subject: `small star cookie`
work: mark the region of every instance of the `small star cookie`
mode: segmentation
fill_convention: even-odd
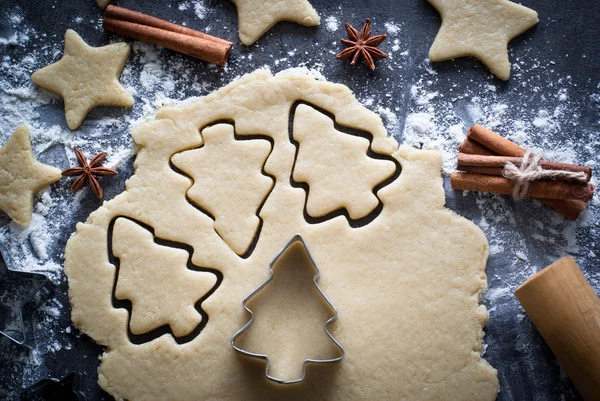
[[[21,225],[27,225],[31,220],[34,194],[44,187],[59,180],[61,176],[60,170],[38,162],[33,156],[30,139],[29,129],[24,125],[19,125],[13,135],[0,150],[0,210],[4,211],[12,220]]]
[[[434,61],[442,61],[459,57],[472,56],[483,62],[495,76],[503,80],[509,80],[511,66],[508,56],[508,42],[517,36],[523,33],[538,23],[538,14],[533,10],[507,0],[428,0],[440,13],[442,20],[441,27],[429,52],[429,60]]]
[[[231,0],[236,5],[238,13],[238,25],[240,41],[247,46],[251,45],[268,30],[278,22],[283,21],[289,21],[308,26],[317,26],[320,22],[320,17],[307,0]]]
[[[68,127],[73,130],[79,127],[90,110],[98,106],[131,106],[134,102],[133,98],[119,82],[118,78],[130,53],[130,47],[125,43],[117,43],[97,48],[89,47],[74,30],[67,30],[65,36],[65,45],[64,56],[57,62],[35,72],[32,76],[32,80],[38,85],[63,97],[65,105],[66,118]]]

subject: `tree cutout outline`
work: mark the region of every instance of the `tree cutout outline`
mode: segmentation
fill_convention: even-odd
[[[174,171],[191,179],[192,183],[186,194],[187,201],[194,207],[213,219],[213,228],[220,238],[239,256],[245,259],[250,256],[255,246],[262,227],[262,220],[258,214],[275,186],[275,177],[265,172],[264,167],[273,149],[274,143],[271,137],[260,135],[247,135],[241,136],[236,133],[234,121],[218,120],[199,130],[204,141],[201,146],[179,152],[171,156],[170,164]],[[238,207],[228,210],[223,207],[225,201],[234,197],[237,192],[247,200]],[[239,214],[239,209],[247,208],[254,203],[257,208],[250,208]],[[236,170],[242,170],[245,175],[235,174]],[[215,177],[221,180],[217,185]],[[226,153],[236,150],[232,155]],[[213,202],[212,197],[218,197]],[[235,185],[230,185],[233,180]],[[229,211],[234,209],[236,213]]]
[[[304,220],[310,224],[319,224],[327,221],[339,216],[344,216],[348,222],[350,227],[355,228],[366,226],[377,218],[383,210],[383,203],[377,195],[379,190],[389,185],[399,177],[402,171],[401,165],[393,156],[376,152],[372,149],[373,135],[366,131],[356,128],[341,125],[337,121],[335,115],[325,109],[303,100],[298,100],[291,106],[288,123],[288,134],[290,142],[294,145],[296,149],[292,171],[290,175],[290,185],[296,188],[301,188],[306,192],[303,212]],[[383,160],[394,163],[395,169],[392,174],[375,185],[372,189],[372,193],[377,200],[377,204],[371,212],[364,216],[359,218],[352,218],[345,207],[341,207],[319,216],[312,216],[308,211],[308,204],[310,193],[310,186],[307,182],[294,180],[294,174],[298,160],[300,149],[300,143],[294,138],[294,123],[298,106],[307,106],[317,112],[327,117],[332,121],[334,131],[351,136],[364,138],[369,141],[365,156],[368,159]]]
[[[249,294],[242,302],[243,307],[251,315],[250,319],[239,331],[235,333],[231,340],[231,345],[234,350],[246,356],[263,360],[266,362],[265,373],[266,378],[276,383],[284,385],[298,383],[304,381],[306,377],[306,367],[308,363],[322,364],[327,363],[333,363],[342,361],[345,356],[345,350],[342,345],[338,342],[328,330],[328,326],[338,319],[338,311],[320,287],[317,282],[320,276],[320,271],[311,254],[304,240],[301,235],[295,234],[292,238],[274,258],[269,265],[269,276],[263,283]],[[269,358],[266,354],[262,354],[249,351],[237,346],[236,341],[251,327],[255,320],[255,313],[248,306],[248,302],[272,282],[274,277],[274,272],[273,268],[281,257],[296,243],[300,243],[306,255],[317,273],[312,277],[312,281],[318,292],[329,308],[334,311],[333,316],[328,319],[323,326],[324,331],[329,339],[339,351],[339,355],[333,358],[323,359],[306,358],[303,362],[302,370],[302,374],[300,378],[288,380],[279,378],[270,374],[270,367],[271,363]]]
[[[202,303],[207,299],[221,286],[223,279],[223,275],[219,270],[205,267],[196,266],[191,261],[194,250],[190,245],[160,238],[156,236],[153,228],[149,225],[129,216],[119,215],[114,217],[108,227],[107,240],[107,254],[109,262],[115,267],[115,272],[113,285],[111,293],[111,302],[113,307],[119,309],[126,309],[128,313],[127,330],[127,335],[129,340],[132,344],[141,345],[152,341],[166,334],[171,335],[177,344],[181,345],[189,342],[195,339],[202,331],[208,323],[209,317],[202,307]],[[112,248],[114,225],[118,219],[126,219],[140,226],[151,233],[155,244],[162,246],[181,249],[187,251],[189,256],[187,266],[189,270],[211,273],[215,275],[217,280],[215,285],[201,298],[195,302],[194,307],[198,313],[203,317],[199,324],[189,334],[182,336],[176,336],[168,323],[148,332],[141,334],[134,334],[130,327],[130,322],[133,306],[131,301],[127,299],[118,299],[115,294],[120,272],[121,264],[120,260],[113,252]]]

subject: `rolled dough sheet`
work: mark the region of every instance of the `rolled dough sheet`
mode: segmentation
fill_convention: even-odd
[[[99,371],[99,385],[119,400],[217,400],[221,401],[308,400],[348,401],[355,400],[495,400],[498,388],[497,372],[481,356],[483,328],[488,316],[485,307],[479,304],[479,295],[486,287],[485,265],[488,255],[488,243],[481,230],[471,222],[444,208],[440,152],[400,146],[387,134],[379,117],[359,104],[349,88],[290,71],[275,75],[259,70],[199,100],[159,110],[158,118],[135,129],[131,134],[140,148],[135,163],[136,172],[128,181],[125,191],[90,215],[67,244],[65,264],[74,325],[106,348]],[[301,384],[281,386],[265,379],[264,364],[233,351],[229,340],[249,319],[241,301],[268,277],[268,263],[295,234],[302,234],[321,273],[319,286],[339,311],[339,319],[328,328],[346,350],[346,358],[335,364],[309,365],[306,380]],[[221,285],[201,305],[209,318],[199,336],[178,342],[168,333],[145,343],[132,343],[128,336],[129,311],[112,305],[111,292],[115,283],[116,266],[110,262],[108,240],[111,225],[120,215],[152,227],[157,240],[189,245],[192,265],[217,270],[224,276]],[[384,208],[368,223],[354,229],[343,214],[315,223],[308,223],[303,214],[307,195],[304,188],[293,186],[290,179],[297,149],[290,139],[290,112],[299,101],[330,114],[339,126],[362,130],[372,134],[371,151],[396,159],[402,167],[401,175],[376,193]],[[249,257],[240,257],[215,230],[214,220],[185,195],[194,183],[190,177],[172,167],[171,158],[178,153],[202,147],[202,129],[224,121],[233,123],[237,137],[259,135],[272,138],[272,149],[262,171],[276,180],[263,205],[254,205],[262,222],[255,246]],[[271,308],[256,317],[284,331],[287,323],[300,318],[315,327],[313,347],[324,355],[330,350],[323,344],[322,313],[290,314],[290,308]],[[278,370],[294,371],[283,347],[272,347],[273,336],[256,336],[249,341],[254,349],[268,351]],[[138,286],[165,299],[177,299],[183,294],[164,291],[160,280],[150,274]],[[311,343],[306,340],[286,344],[292,355],[302,355],[302,346]],[[226,201],[233,210],[247,197],[231,197]],[[328,191],[345,191],[344,187],[331,182]]]

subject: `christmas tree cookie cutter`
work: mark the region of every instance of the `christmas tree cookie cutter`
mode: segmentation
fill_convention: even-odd
[[[328,326],[338,318],[338,311],[322,290],[317,283],[320,276],[320,271],[307,246],[301,235],[295,234],[274,258],[269,265],[269,276],[262,284],[253,291],[242,301],[242,305],[247,312],[251,315],[250,319],[239,331],[235,333],[231,340],[231,345],[234,350],[244,355],[266,361],[265,376],[270,380],[279,384],[291,384],[303,382],[306,377],[306,367],[308,363],[316,363],[320,364],[340,362],[345,358],[345,351],[343,347],[333,336],[328,330]],[[313,265],[316,271],[312,281],[319,293],[328,305],[334,312],[333,316],[326,321],[323,327],[324,331],[339,351],[340,355],[334,358],[324,359],[315,359],[309,358],[305,359],[303,363],[302,375],[299,379],[285,380],[274,376],[269,373],[270,365],[270,361],[267,355],[248,351],[241,348],[236,345],[237,339],[247,331],[254,322],[255,318],[255,314],[247,305],[250,299],[260,292],[273,280],[274,274],[273,267],[283,254],[293,245],[298,242],[301,243],[310,261]]]

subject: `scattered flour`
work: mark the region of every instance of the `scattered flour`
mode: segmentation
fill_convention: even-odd
[[[593,127],[585,128],[577,123],[579,105],[569,93],[574,90],[570,77],[517,75],[525,79],[523,84],[535,93],[543,84],[555,88],[554,95],[542,97],[536,104],[513,104],[498,90],[495,83],[482,82],[463,92],[455,90],[444,93],[438,91],[440,76],[433,70],[421,76],[410,88],[410,106],[405,118],[401,138],[406,143],[419,147],[440,149],[443,159],[443,173],[447,175],[454,171],[459,146],[471,124],[479,123],[542,155],[551,160],[595,166],[600,162],[600,143],[597,132]],[[488,269],[488,279],[492,288],[484,296],[497,313],[517,307],[515,297],[499,302],[498,294],[511,293],[532,274],[566,254],[573,255],[581,266],[592,266],[595,262],[588,250],[598,246],[589,239],[600,235],[598,212],[599,199],[596,194],[578,221],[572,223],[535,201],[514,202],[511,198],[490,194],[449,191],[447,195],[451,204],[458,202],[475,203],[479,212],[469,215],[485,232],[490,242],[491,265]],[[537,217],[530,226],[515,218],[515,210],[528,210],[527,214]],[[494,260],[509,260],[509,266],[502,266],[502,276],[494,276]],[[589,281],[598,288],[600,275],[597,271],[587,271]],[[568,133],[575,129],[581,137],[577,142],[571,139]]]
[[[334,32],[338,30],[340,26],[340,23],[338,19],[334,16],[328,16],[325,20],[325,26],[329,32]]]
[[[195,2],[194,3],[194,11],[196,16],[200,19],[205,19],[208,13],[208,11],[203,1],[197,1]]]
[[[398,126],[399,121],[396,113],[388,108],[382,106],[378,106],[376,110],[381,117],[387,129],[391,131],[395,130]]]
[[[196,17],[201,20],[204,20],[207,16],[209,12],[208,8],[207,8],[204,0],[190,0],[183,2],[178,5],[178,10],[183,11],[193,10]]]
[[[393,72],[393,78],[386,78],[384,90],[374,91],[371,86],[379,77],[362,73],[332,77],[331,63],[340,46],[338,39],[321,43],[323,54],[309,54],[302,49],[292,48],[274,58],[264,67],[275,72],[294,67],[319,79],[334,78],[352,88],[362,103],[379,114],[389,132],[401,142],[421,148],[435,148],[441,151],[445,176],[454,171],[458,147],[472,123],[480,123],[553,160],[597,166],[600,162],[600,137],[596,131],[578,125],[578,106],[571,77],[560,76],[531,59],[516,60],[512,80],[523,82],[522,87],[513,89],[536,93],[546,86],[554,89],[554,94],[526,104],[512,104],[508,93],[494,80],[483,78],[464,89],[447,84],[448,90],[441,91],[445,77],[426,60],[416,60],[400,23],[389,21],[383,24],[389,36],[382,46],[391,58],[377,62],[378,69]],[[62,56],[62,37],[52,38],[61,45],[40,47],[31,39],[40,35],[16,12],[8,16],[11,30],[0,39],[0,144],[4,143],[17,125],[25,121],[31,128],[34,153],[43,162],[62,168],[76,164],[72,148],[78,145],[88,156],[106,150],[109,155],[105,165],[119,169],[132,160],[134,150],[128,131],[154,116],[158,107],[178,104],[209,93],[259,66],[256,56],[268,50],[257,46],[254,53],[241,51],[221,70],[140,42],[133,42],[132,54],[121,76],[122,83],[135,95],[136,103],[130,110],[92,112],[76,134],[65,129],[62,101],[58,97],[35,87],[30,80],[30,73]],[[482,228],[490,241],[489,290],[484,296],[493,315],[516,306],[511,294],[518,285],[543,266],[532,261],[546,260],[550,262],[566,254],[573,254],[581,265],[592,265],[600,250],[588,240],[599,236],[598,195],[594,197],[589,208],[577,222],[569,222],[533,201],[514,202],[509,198],[491,194],[453,193],[446,179],[446,192],[449,206],[465,213]],[[31,225],[26,228],[19,227],[0,214],[0,250],[11,268],[46,273],[55,285],[64,284],[62,244],[73,228],[74,219],[83,220],[90,209],[85,191],[72,195],[69,191],[70,181],[62,181],[37,196]],[[18,375],[42,377],[44,358],[71,346],[64,337],[51,335],[37,348],[14,363],[24,367]],[[39,333],[71,333],[71,328],[58,328],[57,317],[69,311],[65,303],[50,301],[41,308],[37,329]],[[200,19],[207,19],[209,11],[205,0],[185,0],[176,8]],[[328,32],[337,32],[342,25],[336,16],[327,16],[324,26]],[[574,130],[580,132],[584,141],[565,138],[557,143],[557,134]],[[599,84],[587,100],[600,110],[600,88]],[[536,217],[525,223],[517,219],[514,210],[523,210]],[[219,70],[212,80],[204,80],[198,69]],[[600,273],[586,272],[593,286],[600,287]],[[405,96],[394,95],[391,87],[405,87]],[[99,20],[90,22],[101,30]],[[73,20],[78,24],[85,22],[79,17]]]
[[[397,24],[393,22],[386,22],[384,25],[389,35],[393,36],[397,36],[399,33],[401,29],[400,25]]]

